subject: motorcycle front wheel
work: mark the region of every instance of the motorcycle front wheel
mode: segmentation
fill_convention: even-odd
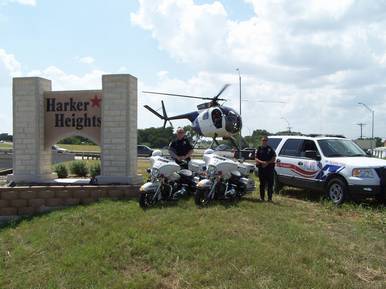
[[[205,190],[197,189],[195,195],[195,204],[200,207],[205,206],[209,203],[209,200],[207,198],[207,190]]]
[[[152,193],[144,192],[140,194],[139,199],[139,203],[140,207],[144,209],[148,208],[154,204],[153,198],[153,194]]]

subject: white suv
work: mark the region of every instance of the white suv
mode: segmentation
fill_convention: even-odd
[[[275,171],[275,190],[278,191],[284,185],[325,191],[330,200],[336,204],[340,204],[353,195],[361,195],[374,196],[384,200],[386,192],[386,160],[379,159],[368,157],[364,151],[352,141],[343,137],[313,136],[269,136],[269,145],[276,150],[277,156]]]

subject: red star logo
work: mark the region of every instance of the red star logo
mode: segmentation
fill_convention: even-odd
[[[96,95],[94,97],[90,99],[91,101],[91,106],[93,107],[97,107],[99,108],[100,106],[100,102],[103,100]]]

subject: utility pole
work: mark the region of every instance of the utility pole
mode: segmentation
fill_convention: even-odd
[[[364,138],[363,137],[363,133],[362,135],[363,130],[363,126],[367,125],[364,123],[357,123],[358,126],[360,126],[360,139]]]
[[[373,154],[373,149],[374,149],[373,145],[374,139],[374,110],[370,108],[370,107],[365,104],[361,102],[358,103],[359,105],[363,105],[367,110],[371,112],[372,116],[372,133],[371,150],[371,154]]]
[[[239,111],[240,117],[242,120],[241,115],[241,100],[242,102],[241,97],[241,76],[239,68],[237,68],[236,71],[238,72],[239,80]],[[241,129],[240,127],[239,142],[239,147],[238,154],[238,158],[241,158],[241,148],[242,138],[241,140],[242,134]]]
[[[288,126],[287,125],[288,131],[288,133],[291,133],[291,130],[292,126],[291,128],[289,121],[284,117],[282,117],[280,118],[286,121]]]

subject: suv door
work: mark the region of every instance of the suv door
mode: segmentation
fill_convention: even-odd
[[[300,156],[298,164],[299,168],[299,173],[297,177],[299,179],[299,183],[301,187],[309,188],[314,189],[321,189],[322,183],[316,178],[321,170],[322,168],[321,155],[314,140],[305,139],[300,152]]]
[[[296,168],[297,161],[300,156],[300,152],[303,141],[302,139],[291,139],[286,140],[277,156],[276,163],[276,171],[278,178],[279,182],[289,185],[296,185],[294,180],[295,176],[294,168]]]
[[[320,160],[310,158],[306,156],[306,151],[315,151],[314,155],[320,155],[314,141],[306,139],[288,139],[285,143],[280,151],[277,159],[276,170],[279,180],[282,183],[298,187],[315,188],[319,182],[315,179],[321,168]]]

